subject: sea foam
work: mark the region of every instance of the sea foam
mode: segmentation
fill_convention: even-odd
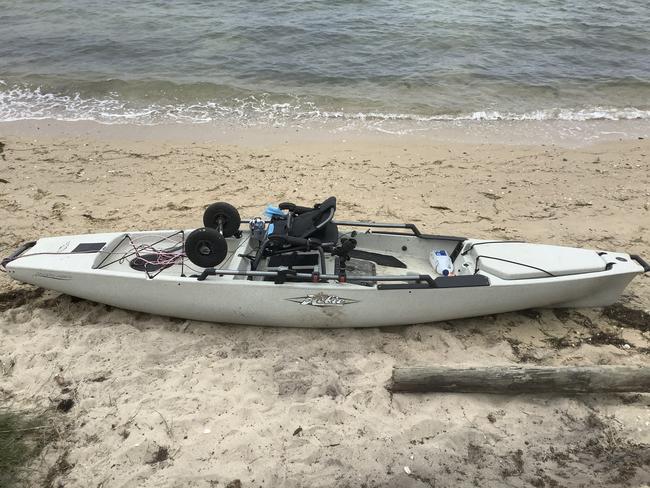
[[[64,121],[94,121],[106,124],[135,124],[150,125],[173,122],[186,123],[229,122],[246,125],[290,125],[304,122],[333,120],[367,122],[372,125],[382,121],[416,123],[455,121],[533,121],[556,120],[573,121],[650,119],[650,111],[633,107],[614,107],[598,106],[586,108],[559,107],[520,112],[493,110],[480,110],[464,113],[436,113],[428,114],[333,110],[320,108],[312,101],[295,97],[292,102],[275,103],[268,94],[218,100],[208,100],[192,103],[137,103],[122,99],[116,92],[101,98],[85,97],[78,93],[68,95],[46,92],[39,87],[9,86],[0,79],[0,121],[38,120],[49,119]]]

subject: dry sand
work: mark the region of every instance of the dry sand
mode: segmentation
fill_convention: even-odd
[[[394,365],[488,365],[530,363],[546,365],[647,364],[650,352],[650,281],[647,275],[634,280],[618,306],[603,310],[543,310],[405,327],[357,330],[310,330],[248,327],[183,321],[120,310],[19,284],[0,274],[0,403],[17,407],[72,407],[58,414],[61,435],[35,467],[34,480],[49,473],[47,484],[70,487],[290,487],[639,486],[650,483],[650,396],[629,394],[565,397],[549,395],[390,395],[384,388]],[[629,251],[650,258],[650,142],[646,139],[613,140],[575,147],[553,144],[491,144],[401,136],[336,132],[308,138],[289,133],[235,138],[229,145],[220,137],[169,137],[170,133],[152,128],[112,129],[91,124],[0,124],[0,248],[4,256],[18,243],[46,235],[125,229],[198,227],[204,206],[219,199],[234,203],[245,217],[259,214],[267,202],[290,200],[307,204],[335,193],[339,200],[338,218],[412,221],[428,232],[513,239]]]

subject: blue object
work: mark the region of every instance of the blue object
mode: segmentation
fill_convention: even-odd
[[[445,250],[437,250],[439,251],[435,251],[435,255],[438,256],[447,256],[447,254]]]
[[[272,223],[270,223],[267,230],[267,235],[271,235],[273,233],[274,229],[274,224]]]
[[[269,205],[266,209],[264,213],[269,217],[278,216],[285,216],[286,214],[282,210],[277,207],[276,207]]]

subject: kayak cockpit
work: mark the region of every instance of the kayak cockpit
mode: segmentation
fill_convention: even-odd
[[[346,257],[316,249],[308,249],[264,256],[254,265],[261,242],[253,238],[251,231],[243,231],[237,236],[227,238],[227,257],[216,267],[201,267],[189,261],[184,252],[185,241],[192,230],[123,233],[118,235],[98,249],[91,269],[118,271],[145,275],[150,278],[161,277],[197,277],[209,269],[215,269],[214,276],[221,278],[275,281],[275,274],[283,275],[287,281],[308,281],[315,277],[335,276],[337,280],[346,281],[367,286],[375,286],[382,276],[388,277],[390,281],[398,281],[401,276],[405,282],[415,281],[416,277],[424,275],[434,278],[438,275],[428,259],[432,249],[442,249],[452,255],[463,241],[444,238],[423,239],[415,235],[374,232],[367,229],[363,232],[351,231],[341,236],[355,235],[357,244]],[[345,258],[344,276],[341,269]]]
[[[531,280],[597,273],[609,270],[627,258],[598,251],[511,241],[482,241],[450,236],[423,235],[414,224],[392,224],[334,220],[337,199],[331,197],[312,207],[302,207],[288,202],[266,209],[267,219],[242,220],[236,208],[224,201],[209,205],[204,214],[205,227],[193,230],[127,233],[119,235],[100,249],[92,268],[142,274],[152,279],[158,276],[218,280],[235,280],[284,282],[347,283],[375,288],[384,283],[436,287],[483,286],[493,280],[497,282]],[[241,224],[248,224],[248,229],[240,230]]]

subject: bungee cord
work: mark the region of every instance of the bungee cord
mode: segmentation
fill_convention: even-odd
[[[181,230],[169,235],[156,234],[152,235],[134,236],[126,233],[112,251],[41,252],[25,254],[15,257],[12,261],[38,256],[60,256],[82,254],[101,254],[104,259],[94,268],[103,269],[116,263],[122,264],[127,262],[131,268],[146,273],[148,278],[153,279],[164,270],[176,265],[181,265],[181,276],[184,276],[185,267],[189,271],[195,273],[201,273],[203,269],[192,266],[188,261],[184,250],[185,232]],[[234,252],[236,254],[247,241],[243,238]],[[130,243],[126,250],[120,249],[125,240]],[[5,268],[0,267],[1,272],[6,272]]]

